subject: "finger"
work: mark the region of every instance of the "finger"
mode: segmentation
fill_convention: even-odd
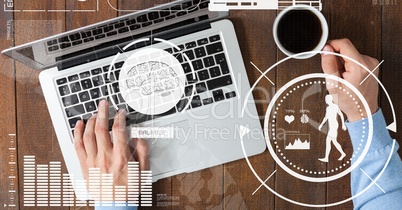
[[[361,55],[350,41],[349,39],[339,39],[335,40],[332,40],[327,43],[336,51],[334,52],[338,52],[341,54],[345,56],[349,59],[344,59],[346,64],[347,63],[353,62],[350,59],[353,59],[360,63],[363,62],[362,56]],[[346,71],[349,69],[345,69]]]
[[[85,160],[86,160],[87,155],[85,149],[83,141],[84,128],[85,128],[84,124],[82,120],[78,120],[80,121],[77,121],[74,129],[74,146],[78,157],[80,162],[82,162]]]
[[[124,109],[118,111],[115,116],[113,125],[112,129],[113,141],[113,148],[114,150],[122,153],[123,152],[128,149],[128,144],[127,139],[128,141],[128,136],[126,130],[126,113]]]
[[[340,70],[344,68],[343,67],[339,60],[337,56],[332,54],[327,54],[323,53],[321,56],[321,61],[322,69],[324,73],[329,74],[340,77]],[[335,52],[333,48],[329,45],[326,45],[323,49],[322,51],[329,52]]]
[[[104,150],[112,147],[108,126],[108,125],[109,118],[108,120],[109,103],[105,100],[101,100],[98,106],[98,116],[96,122],[95,129],[95,133],[97,141],[97,145],[100,150],[101,148],[101,151],[105,151]]]
[[[88,158],[94,159],[96,157],[97,153],[97,145],[95,137],[95,126],[97,118],[97,116],[95,113],[87,122],[86,127],[84,132],[83,139],[84,147]]]
[[[137,139],[133,139],[134,145],[135,146],[134,155],[135,160],[139,162],[139,166],[141,172],[142,171],[150,170],[150,164],[148,155],[149,153],[148,145],[145,141],[145,140],[139,138]]]

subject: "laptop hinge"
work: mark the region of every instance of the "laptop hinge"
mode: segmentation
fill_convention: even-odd
[[[141,38],[149,38],[147,37],[158,38],[168,40],[205,30],[211,28],[211,24],[208,20],[208,15],[204,15],[193,19],[190,19],[161,28],[128,37],[121,39],[109,42],[96,46],[69,54],[63,55],[59,57],[56,57],[56,61],[61,62],[58,66],[59,71],[63,70],[79,65],[91,62],[117,54],[118,52],[122,52],[122,48],[132,41]],[[128,51],[141,48],[147,46],[151,44],[151,42],[141,42],[136,44],[125,50]]]

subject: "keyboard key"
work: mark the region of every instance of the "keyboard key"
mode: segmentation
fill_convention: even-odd
[[[103,32],[102,29],[96,29],[92,31],[92,33],[94,36],[102,33]]]
[[[163,50],[165,50],[165,51],[171,54],[173,53],[173,52],[172,48],[168,48]]]
[[[65,86],[60,86],[59,88],[59,92],[61,96],[67,95],[70,94],[70,91],[67,85],[63,85]]]
[[[144,22],[148,21],[147,15],[145,14],[143,15],[142,15],[138,17],[137,18],[137,22]]]
[[[105,35],[109,36],[107,37],[112,36],[117,34],[117,31],[114,31],[110,32]]]
[[[195,41],[191,42],[185,44],[186,49],[190,49],[196,47],[197,46]]]
[[[206,98],[202,100],[203,104],[203,105],[207,105],[213,103],[213,101],[212,97],[208,97],[210,98]]]
[[[133,24],[135,25],[132,25],[128,28],[131,30],[135,30],[140,28],[142,27],[138,24]]]
[[[84,108],[82,104],[78,104],[80,105],[77,105],[73,107],[67,108],[65,109],[67,117],[69,118],[75,116],[80,115],[85,113],[85,112]]]
[[[90,79],[84,79],[86,80],[82,80],[81,83],[83,89],[86,90],[84,89],[89,89],[93,87]]]
[[[222,53],[223,54],[219,54],[215,56],[215,59],[216,61],[220,66],[222,74],[228,74],[230,72],[226,59],[225,55]]]
[[[194,54],[192,50],[190,50],[183,53],[186,54],[189,59],[192,60],[195,58]]]
[[[79,74],[81,79],[86,78],[90,76],[90,72],[88,71],[84,72],[83,72]]]
[[[197,58],[198,58],[202,57],[206,55],[206,51],[205,51],[204,47],[198,47],[200,48],[196,48],[194,51]]]
[[[200,9],[203,9],[208,7],[209,3],[210,2],[203,2],[199,4]]]
[[[148,19],[150,20],[154,20],[159,18],[159,13],[157,12],[149,12],[148,15]]]
[[[76,117],[76,118],[69,119],[69,122],[70,128],[75,128],[76,122],[82,119],[80,117]]]
[[[116,80],[113,73],[111,72],[109,76],[109,73],[104,74],[104,79],[105,83],[113,82],[117,81]]]
[[[47,44],[49,46],[54,45],[58,43],[56,39],[54,40],[48,41]]]
[[[87,115],[83,115],[82,118],[82,120],[84,121],[85,125],[86,123],[92,116],[92,114],[85,114]]]
[[[230,92],[229,92],[225,94],[225,95],[227,99],[231,98],[236,97],[236,92],[234,91]]]
[[[63,104],[65,107],[73,105],[78,103],[79,102],[78,98],[76,94],[68,96],[67,96],[63,98],[62,99]]]
[[[165,17],[165,20],[169,20],[175,18],[177,16],[174,15],[169,16]]]
[[[214,42],[220,40],[220,36],[219,35],[215,35],[210,37],[209,38],[210,42]]]
[[[118,31],[118,33],[124,33],[129,31],[128,27],[123,27],[125,28],[120,28]]]
[[[207,90],[205,82],[200,83],[196,84],[196,89],[197,93],[201,93],[207,91]]]
[[[202,61],[203,60],[194,60],[196,61],[192,61],[192,64],[195,71],[199,70],[203,68],[204,68]]]
[[[116,29],[121,28],[125,26],[125,23],[123,22],[121,22],[114,25],[115,30]]]
[[[153,22],[146,22],[141,25],[142,27],[146,27],[153,24],[151,23]]]
[[[118,69],[119,69],[123,66],[124,62],[125,61],[120,61],[122,62],[118,62],[114,64],[115,68]]]
[[[101,68],[99,68],[91,70],[92,75],[96,75],[101,73],[102,72]]]
[[[115,78],[118,80],[119,79],[120,71],[121,70],[117,70],[113,73],[115,73]]]
[[[192,6],[192,2],[190,1],[182,3],[182,9],[185,9],[191,6]]]
[[[127,106],[124,104],[119,104],[118,107],[119,111],[120,110],[124,109],[127,110]]]
[[[214,65],[215,65],[214,58],[212,56],[208,56],[210,57],[207,57],[203,59],[204,65],[206,67],[210,67]]]
[[[81,89],[79,82],[75,82],[75,83],[70,84],[70,88],[73,94],[74,93],[80,91]]]
[[[172,55],[181,63],[184,61],[183,58],[184,57],[180,54],[174,54],[176,55]]]
[[[207,81],[207,85],[209,90],[211,90],[222,87],[232,84],[232,80],[230,75],[225,76],[221,77],[220,77]]]
[[[157,23],[163,22],[165,20],[162,18],[158,19],[153,21],[154,24]]]
[[[94,37],[90,37],[82,40],[85,42],[89,42],[94,40]]]
[[[212,78],[222,75],[221,74],[219,67],[213,67],[209,69],[210,74]]]
[[[209,45],[206,46],[208,54],[210,55],[213,54],[220,52],[224,51],[223,50],[223,47],[221,43],[219,42]]]
[[[81,35],[78,33],[70,35],[69,36],[70,40],[73,41],[81,39]]]
[[[160,11],[160,17],[164,17],[169,15],[170,13],[169,9],[165,9],[162,11]]]
[[[173,13],[177,12],[181,10],[181,5],[177,5],[172,7],[171,8],[171,12]]]
[[[186,86],[184,90],[185,94],[185,96],[191,96],[193,88],[193,85],[188,85],[190,86]]]
[[[85,103],[85,108],[87,112],[91,112],[96,110],[96,107],[94,102],[93,101]]]
[[[119,93],[118,92],[118,96],[120,103],[124,103],[125,101],[121,94]]]
[[[192,84],[198,82],[197,75],[198,74],[195,74],[195,78],[192,73],[191,74],[187,74],[186,76],[188,84]]]
[[[188,63],[184,63],[183,62],[182,67],[184,71],[184,73],[190,73],[192,71],[190,65]]]
[[[187,105],[189,101],[187,98],[183,98],[185,99],[181,99],[176,106],[178,112],[181,112]]]
[[[92,80],[94,86],[96,87],[104,84],[103,79],[104,78],[100,75],[93,77]]]
[[[103,30],[105,33],[113,30],[115,28],[111,25],[109,26],[107,26],[103,28]]]
[[[103,72],[108,72],[109,70],[110,65],[108,65],[103,67],[102,66]]]
[[[200,81],[203,81],[209,79],[209,75],[207,70],[203,70],[198,72],[198,77]]]
[[[60,48],[56,45],[49,47],[48,50],[50,52],[58,50]]]
[[[72,75],[68,77],[68,79],[70,82],[75,81],[79,79],[78,75]]]
[[[84,43],[83,42],[82,40],[76,40],[78,41],[73,41],[72,44],[74,46]]]
[[[208,43],[208,39],[206,38],[202,39],[201,39],[197,41],[198,45],[203,45]]]
[[[200,96],[197,95],[193,97],[191,103],[191,107],[194,108],[202,106],[202,102],[201,101]]]
[[[67,83],[67,79],[65,78],[61,78],[57,80],[56,79],[56,84],[59,85],[66,84]]]
[[[109,95],[109,91],[107,86],[102,86],[101,89],[103,97],[104,96],[108,96]]]
[[[100,92],[99,88],[94,88],[96,89],[92,89],[91,88],[90,93],[92,99],[96,99],[100,97]]]
[[[101,39],[106,37],[106,35],[104,34],[100,34],[96,36],[95,35],[95,39]]]
[[[180,45],[176,46],[180,49],[177,49],[175,46],[174,48],[174,52],[179,52],[183,50],[184,50],[184,45]]]
[[[119,83],[117,82],[112,84],[112,89],[114,93],[119,93],[120,91],[119,87]]]
[[[62,43],[61,45],[60,43],[60,48],[63,49],[70,47],[71,47],[71,43]]]
[[[87,31],[89,32],[82,32],[81,34],[82,38],[85,38],[93,36],[92,35],[91,31]]]
[[[136,20],[134,19],[130,19],[132,20],[127,20],[126,23],[126,25],[131,25],[136,23]]]
[[[117,95],[112,95],[111,99],[113,100],[115,104],[119,104],[118,97]]]
[[[188,13],[185,11],[179,11],[181,12],[177,12],[176,14],[178,17],[181,16],[185,15]]]
[[[90,98],[90,97],[88,92],[86,91],[84,92],[82,92],[78,94],[81,102],[85,102],[91,99]]]
[[[217,102],[225,99],[223,92],[221,89],[216,90],[212,91],[215,102]]]
[[[62,37],[58,39],[59,43],[65,42],[69,42],[70,41],[68,37],[69,36],[64,36],[66,37]]]

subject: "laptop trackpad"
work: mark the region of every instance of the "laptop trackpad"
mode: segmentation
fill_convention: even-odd
[[[190,126],[188,120],[183,120],[185,121],[174,122],[167,124],[162,124],[163,122],[156,123],[151,126],[156,127],[172,127],[173,133],[172,138],[156,139],[148,139],[148,144],[150,148],[150,158],[151,168],[153,175],[156,175],[188,167],[193,165],[197,165],[200,161],[199,152],[194,141],[188,139],[192,139],[194,135],[193,130]],[[150,125],[144,125],[147,127]]]

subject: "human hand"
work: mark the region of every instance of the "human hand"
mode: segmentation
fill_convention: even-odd
[[[80,163],[84,178],[88,181],[89,168],[99,168],[101,174],[112,174],[114,180],[112,185],[127,186],[127,175],[128,171],[127,164],[128,161],[139,161],[139,171],[149,170],[150,166],[148,156],[148,146],[143,139],[133,139],[135,147],[134,155],[131,154],[128,143],[128,134],[126,131],[126,117],[125,110],[120,110],[116,113],[112,130],[113,142],[112,144],[108,128],[108,116],[109,104],[106,100],[102,100],[99,104],[98,109],[98,114],[92,116],[88,121],[85,126],[83,121],[77,121],[74,132],[74,144]]]
[[[359,65],[348,59],[344,59],[338,56],[323,53],[321,57],[322,59],[322,68],[324,73],[334,75],[344,79],[358,89],[367,102],[370,109],[371,114],[375,113],[378,109],[378,104],[377,100],[378,94],[378,85],[376,80],[371,75],[364,83],[360,84],[369,73]],[[347,39],[341,39],[339,40],[331,40],[323,49],[323,51],[332,52],[336,52],[349,57],[361,63],[371,71],[379,64],[378,60],[374,58],[365,55],[361,55],[355,48],[351,42]],[[363,106],[361,106],[363,116],[361,116],[361,112],[359,112],[359,108],[355,105],[353,100],[345,94],[341,93],[339,89],[327,84],[327,88],[329,92],[333,97],[334,101],[347,116],[349,121],[351,122],[359,120],[363,117],[367,117],[367,113]],[[338,85],[348,90],[348,88],[339,83]],[[373,73],[378,76],[379,69]],[[336,83],[336,81],[332,81],[331,82]]]

